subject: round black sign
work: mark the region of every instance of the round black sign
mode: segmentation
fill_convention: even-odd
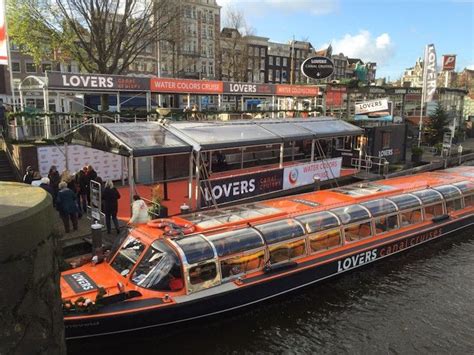
[[[301,67],[302,73],[306,76],[310,78],[317,79],[323,79],[329,77],[333,73],[334,69],[334,64],[329,58],[316,56],[317,57],[312,57],[307,59],[302,63]]]

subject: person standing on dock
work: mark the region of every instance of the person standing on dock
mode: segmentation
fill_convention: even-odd
[[[75,193],[67,187],[67,183],[63,181],[59,185],[59,190],[56,202],[56,206],[59,212],[65,228],[66,233],[70,233],[70,228],[69,219],[71,219],[74,231],[78,229],[78,207],[76,201],[77,198]]]
[[[109,235],[111,232],[111,219],[113,222],[115,227],[118,235],[120,232],[120,228],[119,223],[117,217],[118,205],[118,201],[120,198],[120,194],[113,184],[112,180],[106,180],[105,187],[103,191],[102,198],[104,202],[104,209],[107,232]]]

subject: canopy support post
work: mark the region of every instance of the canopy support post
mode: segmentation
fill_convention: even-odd
[[[200,172],[201,168],[200,164],[200,153],[198,150],[196,153],[196,165],[195,169],[196,183],[195,191],[196,205],[196,210],[200,210],[201,195],[200,192]]]
[[[148,114],[150,111],[151,113],[151,92],[147,91],[146,94],[146,104]]]
[[[50,118],[48,114],[49,110],[49,98],[48,91],[44,86],[43,89],[43,98],[44,102],[45,122],[44,120],[45,128],[45,136],[48,140],[51,136],[51,122]]]
[[[134,192],[135,188],[134,173],[134,158],[132,154],[129,156],[128,163],[128,174],[129,188],[130,210],[131,216],[132,214],[132,208]]]
[[[311,162],[314,162],[314,158],[315,156],[314,152],[315,148],[315,139],[313,139],[311,145]]]
[[[119,113],[121,112],[120,97],[120,92],[117,92],[116,97],[116,99],[117,103],[116,101],[117,112]]]
[[[272,99],[272,118],[275,118],[275,97],[273,94]]]
[[[189,206],[192,207],[192,203],[193,197],[192,199],[193,191],[192,193],[193,175],[193,156],[194,152],[192,151],[190,152],[189,161],[189,171],[188,188],[188,192]]]
[[[279,168],[283,168],[284,152],[284,145],[282,142],[280,145],[280,157]]]
[[[218,111],[220,111],[222,106],[222,96],[220,93],[218,96]]]
[[[124,173],[126,162],[125,158],[122,156],[120,156],[122,165],[121,174],[121,182],[123,187],[125,184],[125,175]]]

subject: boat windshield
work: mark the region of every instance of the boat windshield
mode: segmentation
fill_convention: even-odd
[[[179,258],[175,251],[168,246],[164,241],[158,240],[153,243],[137,266],[131,278],[132,282],[141,287],[159,291],[176,291],[184,287],[181,269],[181,263]]]
[[[143,244],[137,239],[129,235],[122,245],[119,251],[114,259],[111,263],[111,266],[124,277],[128,275],[135,265],[140,256],[145,248],[144,244]]]

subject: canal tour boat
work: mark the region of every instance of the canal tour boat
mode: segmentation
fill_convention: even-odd
[[[352,185],[277,199],[154,221],[132,228],[121,243],[111,251],[106,260],[97,264],[96,257],[88,264],[63,272],[60,281],[67,339],[114,334],[182,323],[234,310],[266,300],[393,255],[429,241],[441,238],[469,227],[474,223],[474,167],[460,167],[446,170]]]

